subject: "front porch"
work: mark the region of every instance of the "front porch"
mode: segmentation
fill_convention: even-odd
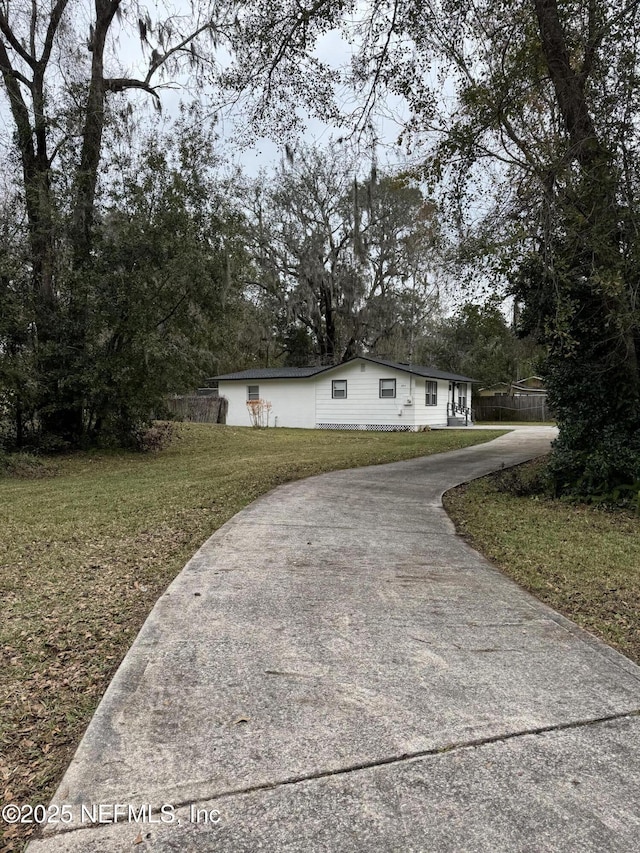
[[[472,414],[470,404],[470,386],[466,383],[451,381],[449,387],[447,406],[447,426],[461,427],[473,425]]]

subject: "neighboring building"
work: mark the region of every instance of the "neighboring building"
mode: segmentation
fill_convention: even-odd
[[[512,383],[512,396],[539,396],[548,394],[544,385],[544,380],[540,377],[536,376],[532,376],[525,379],[516,381]]]
[[[479,389],[476,393],[481,397],[508,396],[541,396],[547,394],[544,384],[544,380],[540,377],[536,376],[532,376],[527,378],[509,383],[501,382]]]
[[[260,399],[270,402],[269,425],[281,427],[380,430],[416,430],[430,426],[463,425],[470,421],[471,387],[472,379],[432,368],[362,356],[332,367],[293,367],[252,369],[217,376],[207,381],[208,385],[228,400],[227,425],[249,426],[251,421],[246,402]]]
[[[475,393],[479,396],[483,397],[506,396],[511,395],[511,383],[500,382],[493,385],[478,389]]]

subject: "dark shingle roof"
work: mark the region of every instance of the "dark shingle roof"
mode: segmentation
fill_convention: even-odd
[[[478,381],[469,377],[462,375],[440,370],[434,367],[417,365],[412,363],[394,362],[389,360],[363,356],[365,360],[393,368],[416,375],[430,378],[470,382],[474,382]]]
[[[328,369],[327,367],[317,366],[315,367],[284,367],[262,368],[251,368],[241,371],[220,375],[213,377],[206,381],[258,379],[272,379],[305,378]]]
[[[366,361],[395,369],[415,375],[428,378],[467,382],[476,382],[469,377],[440,370],[436,368],[406,363],[400,363],[368,356],[359,356],[340,364],[331,366],[295,367],[252,368],[237,372],[212,377],[206,382],[219,381],[231,381],[281,379],[298,379],[310,377],[323,372],[334,370],[360,358]]]

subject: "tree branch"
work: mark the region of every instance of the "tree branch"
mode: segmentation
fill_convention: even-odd
[[[586,102],[583,88],[579,77],[571,65],[566,37],[559,16],[557,0],[535,0],[535,8],[544,56],[568,137],[574,149],[577,160],[584,166],[589,166],[598,155],[601,147]]]
[[[105,91],[115,92],[113,93],[121,92],[127,89],[140,89],[150,94],[160,102],[160,98],[155,88],[150,85],[146,80],[140,80],[133,78],[106,78],[104,82]]]
[[[37,2],[36,0],[31,0],[31,6],[32,8],[30,26],[30,46],[31,54],[34,58],[36,54],[36,35],[38,11]]]
[[[61,19],[69,0],[57,0],[51,11],[51,15],[47,29],[42,54],[38,64],[45,67],[49,60],[55,36],[59,26]]]
[[[9,97],[10,107],[16,126],[19,148],[22,158],[26,178],[29,170],[32,169],[35,155],[29,112],[19,87],[18,81],[31,85],[29,82],[13,69],[4,43],[0,40],[0,68]]]
[[[179,43],[152,62],[144,81],[149,84],[154,73],[173,55],[183,49],[189,44],[194,41],[197,36],[209,30],[215,29],[213,23],[209,21],[187,36]]]
[[[31,68],[35,69],[37,62],[35,58],[24,48],[14,33],[7,19],[2,11],[0,11],[0,31],[3,33],[9,44],[16,52]]]
[[[178,301],[171,309],[161,320],[156,323],[154,328],[158,329],[166,323],[176,312],[183,303],[184,303],[188,296],[188,291],[185,291],[181,296]]]
[[[375,71],[374,69],[373,79],[370,84],[366,101],[360,112],[360,122],[365,122],[368,118],[373,107],[373,103],[376,95],[385,60],[387,59],[392,38],[395,34],[399,3],[398,0],[394,0],[392,19],[389,25],[385,42],[380,52],[376,58]]]

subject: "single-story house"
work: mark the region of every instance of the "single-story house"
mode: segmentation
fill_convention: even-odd
[[[282,367],[251,369],[212,377],[206,384],[228,400],[227,424],[239,426],[251,425],[250,404],[261,399],[269,403],[268,425],[279,427],[379,430],[384,431],[408,430],[415,431],[428,427],[470,423],[471,378],[409,363],[399,363],[362,355],[331,367]]]

